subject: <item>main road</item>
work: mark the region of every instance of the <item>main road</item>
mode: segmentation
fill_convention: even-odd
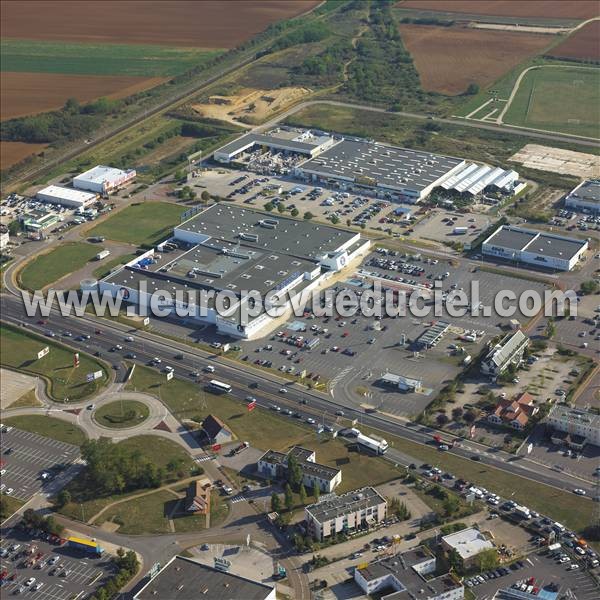
[[[27,316],[21,298],[4,294],[0,300],[0,313],[3,320],[42,335],[50,330],[55,333],[62,343],[92,354],[97,352],[116,366],[122,364],[122,353],[136,354],[135,363],[148,365],[154,357],[160,358],[163,366],[174,366],[176,376],[203,385],[205,380],[214,377],[229,383],[233,386],[232,396],[243,402],[248,394],[256,397],[259,405],[268,408],[274,405],[291,408],[305,417],[311,416],[330,423],[335,420],[335,412],[342,410],[346,418],[358,420],[361,425],[379,430],[382,434],[394,435],[417,444],[411,456],[390,448],[386,458],[405,465],[418,461],[418,445],[430,445],[435,430],[385,414],[365,413],[341,396],[335,398],[255,368],[248,364],[241,364],[183,343],[173,341],[147,331],[132,329],[118,322],[88,316],[78,317],[64,317],[54,309],[43,324]],[[583,487],[589,495],[593,495],[593,483],[563,472],[559,474],[546,466],[524,457],[520,457],[467,440],[448,451],[467,460],[476,457],[480,462],[512,474],[564,490]],[[200,374],[209,364],[215,368],[215,375]],[[76,336],[89,335],[89,340],[76,341]],[[125,347],[119,352],[110,352],[118,344]],[[73,337],[61,337],[61,332],[69,331]],[[133,336],[133,342],[124,342],[128,336]],[[103,331],[100,335],[95,333],[99,328]],[[279,392],[283,386],[287,393]]]

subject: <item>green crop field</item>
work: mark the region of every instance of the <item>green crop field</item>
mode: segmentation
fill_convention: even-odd
[[[504,122],[515,125],[590,137],[600,137],[600,68],[556,67],[546,66],[530,71],[525,75],[505,117]]]
[[[72,401],[78,401],[87,398],[96,393],[106,384],[108,377],[102,364],[85,354],[80,353],[80,367],[74,368],[73,350],[53,342],[48,338],[44,338],[33,335],[20,328],[13,327],[8,325],[3,325],[0,329],[0,359],[1,364],[19,371],[42,376],[49,382],[47,392],[54,400],[62,402],[67,398]],[[86,382],[86,374],[98,371],[103,371],[102,377],[92,382]],[[37,360],[37,353],[47,346],[50,350],[48,354]]]
[[[92,236],[102,236],[112,240],[138,245],[150,245],[159,241],[170,233],[174,226],[179,224],[181,215],[186,209],[176,204],[163,202],[146,202],[131,205],[100,223],[88,233]]]
[[[31,72],[88,75],[112,75],[154,77],[167,77],[177,75],[203,63],[214,56],[220,54],[221,50],[167,47],[148,45],[127,45],[72,43],[8,39],[3,39],[0,46],[1,70],[13,72]]]
[[[95,256],[103,248],[87,243],[67,243],[57,247],[50,252],[39,256],[30,262],[19,272],[18,276],[21,286],[32,291],[39,290],[57,281],[66,275],[81,268]]]

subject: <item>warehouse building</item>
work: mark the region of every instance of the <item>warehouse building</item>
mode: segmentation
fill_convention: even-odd
[[[410,599],[429,600],[460,600],[464,598],[464,588],[459,579],[450,573],[435,576],[437,561],[435,556],[425,545],[363,565],[359,565],[354,571],[354,580],[366,596],[375,595],[382,600]]]
[[[57,204],[74,208],[83,208],[95,200],[97,196],[93,193],[71,188],[67,188],[54,185],[50,185],[37,192],[36,198],[41,201],[53,204]]]
[[[497,344],[492,346],[480,365],[483,373],[495,378],[502,374],[511,364],[518,365],[522,359],[525,351],[530,341],[528,337],[520,330],[508,334]]]
[[[395,200],[412,204],[422,201],[436,187],[464,166],[464,160],[410,149],[405,149],[365,140],[343,139],[317,156],[299,165],[296,169],[296,174],[315,183],[330,185],[344,184],[355,191],[376,189],[390,194]]]
[[[275,587],[228,572],[230,563],[225,559],[215,560],[216,569],[187,558],[180,556],[174,556],[153,578],[133,596],[133,600],[188,600],[199,598],[206,600],[276,600],[276,594]]]
[[[302,482],[307,489],[317,486],[322,492],[331,493],[341,482],[343,472],[339,469],[316,463],[316,455],[314,451],[294,445],[288,453],[284,453],[270,450],[260,457],[257,464],[258,474],[269,479],[284,479],[287,475],[288,461],[290,456],[294,457],[298,464],[302,473]]]
[[[474,565],[477,557],[482,552],[495,549],[494,545],[476,528],[468,528],[448,535],[441,538],[441,546],[448,552],[455,552],[461,560],[464,568],[468,569]]]
[[[73,180],[73,186],[78,189],[85,190],[104,195],[112,193],[132,182],[136,176],[136,172],[133,168],[126,171],[106,166],[99,165],[94,167],[83,173],[77,176]]]
[[[309,130],[299,131],[289,128],[282,127],[265,134],[252,133],[244,135],[220,148],[214,154],[214,159],[219,162],[226,163],[234,162],[244,154],[248,154],[259,148],[266,148],[270,150],[279,151],[314,157],[335,143],[334,138],[325,134],[316,134]]]
[[[594,214],[600,214],[600,180],[589,180],[581,183],[566,196],[565,201],[565,206],[571,209],[588,212]]]
[[[600,447],[600,415],[578,408],[572,408],[562,405],[555,405],[551,410],[546,420],[547,426],[553,430],[552,437],[552,441],[559,445],[566,445],[579,451],[588,443]]]
[[[46,209],[39,210],[35,209],[19,216],[19,220],[21,223],[24,230],[30,232],[41,232],[53,226],[59,222],[60,217],[56,214]]]
[[[214,158],[217,162],[243,164],[252,170],[252,158],[259,154],[278,153],[293,155],[299,159],[288,170],[278,172],[275,165],[273,171],[292,175],[305,181],[330,187],[339,188],[356,193],[371,193],[399,202],[414,204],[423,200],[436,188],[474,197],[489,188],[507,193],[512,192],[518,180],[518,172],[467,163],[463,159],[439,155],[417,150],[401,148],[370,140],[311,130],[281,127],[263,134],[246,134],[215,151]],[[261,162],[262,167],[269,163]]]
[[[334,494],[322,497],[319,502],[305,507],[305,517],[308,532],[316,541],[321,541],[333,535],[369,528],[385,520],[387,513],[387,501],[374,487],[366,487],[361,489],[348,492],[339,496]]]
[[[510,225],[502,225],[482,243],[482,254],[517,262],[526,263],[540,267],[566,271],[572,270],[588,248],[588,241],[576,239],[534,230],[530,230]]]
[[[241,338],[254,338],[266,334],[277,322],[265,312],[242,323],[241,313],[244,291],[259,292],[264,299],[271,291],[286,301],[284,308],[290,308],[288,293],[314,290],[333,273],[345,268],[352,259],[366,255],[371,243],[357,233],[315,223],[271,215],[231,205],[216,204],[193,215],[175,228],[173,237],[113,272],[99,283],[100,290],[125,297],[129,302],[148,306],[152,293],[165,290],[171,293],[207,290],[227,292],[231,299],[231,308],[227,315],[217,313],[214,303],[209,303],[204,315],[200,306],[188,305],[179,306],[190,310],[189,316],[216,326],[220,333]],[[173,303],[172,311],[180,305]]]

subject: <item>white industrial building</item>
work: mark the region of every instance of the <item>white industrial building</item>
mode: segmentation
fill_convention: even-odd
[[[134,304],[149,305],[151,294],[161,290],[185,294],[190,291],[210,290],[228,292],[232,298],[232,313],[226,316],[217,312],[212,302],[203,315],[200,307],[192,306],[190,317],[215,326],[220,333],[239,338],[254,338],[266,335],[277,321],[265,312],[247,322],[241,323],[242,290],[255,291],[266,297],[269,292],[276,293],[292,307],[286,294],[314,290],[334,273],[344,268],[349,262],[368,253],[370,242],[354,231],[346,231],[322,224],[272,215],[241,207],[220,203],[204,209],[174,228],[174,236],[113,272],[99,282],[99,290],[122,296]],[[175,301],[172,310],[179,306]]]
[[[553,442],[559,444],[565,444],[576,449],[580,450],[588,443],[596,446],[600,446],[600,415],[582,409],[569,407],[562,405],[555,405],[549,413],[546,421],[547,425],[553,430],[552,437]]]
[[[345,533],[374,526],[386,519],[387,511],[387,501],[374,487],[366,487],[340,495],[332,494],[323,497],[316,503],[305,507],[305,518],[308,533],[316,540],[321,541],[339,533]]]
[[[41,201],[53,204],[58,204],[69,207],[76,208],[83,208],[87,205],[95,200],[97,196],[95,193],[83,191],[78,189],[68,188],[54,185],[50,185],[36,192],[36,198]]]
[[[588,248],[587,240],[581,240],[534,230],[530,230],[510,225],[502,225],[487,238],[482,244],[482,254],[512,261],[530,264],[545,268],[566,271],[572,270]]]
[[[474,196],[489,187],[507,193],[512,192],[519,178],[517,172],[468,163],[461,159],[418,150],[402,148],[370,140],[315,131],[281,127],[263,134],[246,134],[215,151],[214,158],[217,162],[243,164],[243,159],[262,149],[297,156],[298,160],[290,173],[299,178],[316,185],[324,185],[358,193],[374,193],[397,202],[412,204],[420,202],[438,187]]]
[[[457,553],[466,567],[471,566],[479,554],[487,550],[494,549],[494,545],[476,528],[468,528],[448,535],[441,538],[441,543],[443,548],[448,551],[453,551]]]
[[[394,600],[402,598],[425,600],[462,600],[464,596],[464,588],[459,578],[450,573],[435,576],[437,563],[436,556],[425,545],[377,560],[365,565],[360,565],[354,569],[354,581],[368,597],[375,595],[382,600]]]
[[[565,201],[565,207],[595,214],[600,213],[600,180],[589,180],[581,183],[566,196]]]
[[[77,176],[73,180],[73,186],[78,189],[91,191],[100,194],[109,194],[125,186],[133,181],[136,176],[136,172],[133,168],[126,171],[106,166],[99,165],[94,167],[83,173]]]
[[[481,366],[481,371],[486,374],[494,378],[500,375],[512,364],[516,365],[521,361],[525,351],[530,342],[529,338],[520,329],[512,333],[508,334],[497,344],[490,348],[489,352],[482,361]]]

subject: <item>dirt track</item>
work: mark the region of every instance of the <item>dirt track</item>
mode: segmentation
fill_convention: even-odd
[[[598,4],[596,0],[564,0],[560,1],[534,0],[520,1],[510,0],[408,0],[397,5],[402,8],[483,15],[523,17],[531,17],[579,19],[587,19],[598,15]]]
[[[235,0],[206,0],[189,2],[184,0],[121,0],[117,2],[107,2],[95,0],[29,0],[25,2],[2,2],[1,36],[6,37],[40,40],[144,44],[154,44],[170,46],[211,48],[232,48],[263,30],[271,23],[306,12],[318,4],[318,0],[261,0],[257,1]]]
[[[476,83],[482,87],[490,84],[527,58],[540,52],[552,42],[552,36],[458,27],[438,27],[415,25],[400,25],[400,31],[403,42],[413,57],[424,89],[451,95],[463,93],[470,83]]]

